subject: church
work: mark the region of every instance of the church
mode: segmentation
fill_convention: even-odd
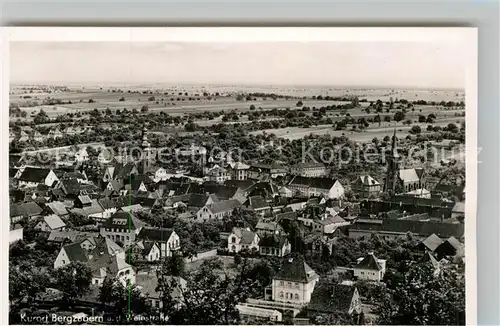
[[[401,169],[401,157],[398,152],[397,147],[396,130],[394,130],[394,134],[392,140],[392,149],[390,154],[387,158],[387,173],[383,191],[391,195],[404,193],[407,194],[417,194],[426,192],[424,188],[425,186],[425,176],[424,169],[420,168]]]

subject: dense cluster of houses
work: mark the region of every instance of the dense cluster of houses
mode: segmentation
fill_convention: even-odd
[[[153,227],[140,219],[139,212],[158,210],[177,212],[177,218],[199,223],[214,220],[227,220],[233,217],[254,216],[258,221],[256,225],[250,225],[244,221],[228,234],[221,254],[247,254],[278,257],[283,260],[283,267],[260,299],[252,299],[237,306],[243,317],[279,321],[285,308],[298,312],[307,305],[309,317],[335,312],[352,314],[361,312],[360,294],[354,284],[318,284],[319,276],[304,260],[289,257],[293,247],[287,232],[293,224],[301,232],[308,252],[321,255],[326,249],[331,254],[335,238],[340,236],[365,237],[374,234],[384,237],[399,237],[411,233],[422,240],[417,250],[424,252],[422,256],[438,266],[440,260],[463,255],[464,202],[447,200],[427,194],[425,172],[421,169],[402,169],[397,162],[398,156],[395,151],[388,165],[388,174],[384,185],[368,175],[362,175],[351,185],[342,185],[323,163],[302,163],[288,168],[275,164],[268,165],[250,162],[235,162],[229,157],[216,163],[212,157],[204,161],[203,177],[193,177],[178,171],[173,173],[160,166],[154,166],[146,160],[138,163],[102,159],[99,180],[88,180],[84,165],[74,169],[54,169],[31,166],[11,167],[11,194],[10,215],[11,221],[10,242],[23,239],[23,222],[33,221],[35,230],[47,236],[47,241],[60,244],[60,249],[53,266],[56,270],[73,262],[82,262],[92,270],[92,285],[100,286],[106,277],[115,277],[124,283],[135,283],[146,292],[154,307],[160,306],[154,275],[139,270],[129,262],[158,262],[180,250],[183,239],[172,229]],[[356,279],[381,282],[386,270],[386,261],[368,252],[349,268]],[[177,150],[177,155],[207,155],[203,147]],[[346,186],[360,195],[362,202],[354,203],[345,201]],[[72,221],[76,216],[90,222],[85,226],[74,226]],[[377,199],[382,192],[390,192],[390,200]],[[77,156],[79,160],[88,160],[88,153],[80,151]],[[144,150],[150,147],[144,130],[143,143]],[[441,194],[439,187],[432,195]]]

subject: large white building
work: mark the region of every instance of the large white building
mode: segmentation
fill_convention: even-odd
[[[294,195],[296,194],[304,197],[319,196],[331,199],[338,199],[343,197],[345,192],[344,188],[338,180],[329,178],[317,178],[296,176],[287,184],[286,188],[290,190]]]
[[[272,279],[272,300],[280,302],[299,304],[307,304],[310,300],[315,287],[319,279],[319,277],[316,272],[312,269],[302,260],[295,258],[289,258],[285,260],[281,269]]]

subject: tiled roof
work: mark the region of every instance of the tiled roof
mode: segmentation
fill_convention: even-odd
[[[29,167],[25,167],[24,171],[22,173],[19,178],[20,181],[32,182],[36,182],[40,183],[45,181],[45,179],[50,172],[51,171],[50,169],[42,168]]]
[[[420,178],[416,170],[417,169],[403,169],[399,171],[399,178],[404,182],[419,182],[420,180]]]
[[[423,245],[432,252],[434,252],[438,246],[442,244],[444,242],[434,233],[421,242],[422,244]]]
[[[54,215],[44,216],[43,219],[52,230],[64,227],[66,225],[61,219],[58,215],[52,214]]]
[[[248,203],[251,208],[255,210],[263,209],[265,208],[269,208],[270,206],[265,200],[262,196],[253,196],[248,198]]]
[[[54,202],[47,203],[46,206],[47,207],[55,214],[59,216],[63,216],[69,214],[69,213],[66,207],[63,202],[58,201],[54,201]]]
[[[253,232],[249,230],[240,228],[233,228],[232,232],[240,238],[240,244],[250,244],[254,241],[255,237],[256,234]]]
[[[363,231],[375,233],[381,232],[398,233],[405,234],[409,232],[420,236],[427,237],[434,233],[441,238],[447,238],[453,235],[454,236],[459,238],[463,236],[464,232],[464,225],[460,223],[453,224],[451,223],[444,223],[429,221],[418,221],[402,219],[384,219],[380,220],[374,219],[358,219],[355,223],[350,226],[350,231]]]
[[[87,266],[91,269],[93,276],[101,276],[100,272],[101,268],[106,269],[106,272],[110,272],[113,277],[117,275],[119,271],[120,271],[131,266],[122,259],[117,256],[112,256],[108,254],[103,254],[93,258],[87,262]]]
[[[359,176],[359,178],[360,182],[364,185],[370,186],[375,185],[380,185],[380,183],[376,180],[371,177],[372,176],[366,175],[362,175],[364,176]]]
[[[277,274],[272,278],[274,279],[288,281],[308,283],[314,280],[319,278],[315,271],[309,267],[307,263],[301,259],[297,258],[287,258],[283,260],[281,268]]]
[[[355,266],[355,268],[360,269],[376,270],[378,271],[382,270],[382,268],[378,262],[378,259],[373,255],[375,254],[371,253],[367,255]]]
[[[272,247],[280,249],[286,244],[288,243],[288,239],[285,236],[281,235],[277,235],[275,234],[271,236],[264,236],[259,242],[259,246],[264,247]]]
[[[168,228],[143,227],[137,237],[140,239],[148,241],[153,241],[164,242],[168,241],[168,240],[173,232],[173,229],[169,228]]]
[[[308,187],[322,189],[327,190],[331,189],[337,180],[336,179],[324,178],[311,178],[299,176],[295,176],[288,184],[289,186],[293,186]]]
[[[226,200],[213,203],[207,206],[208,209],[214,214],[226,212],[231,211],[236,208],[240,206],[241,206],[241,204],[238,200],[230,199],[231,200]]]
[[[88,257],[84,249],[82,248],[80,243],[73,243],[65,246],[63,248],[71,262],[86,262],[88,261]]]
[[[146,223],[138,219],[133,213],[129,213],[124,211],[118,211],[105,221],[103,225],[105,227],[115,228],[117,227],[135,229],[133,230],[146,226]]]
[[[326,313],[345,313],[349,312],[353,298],[357,290],[354,286],[339,284],[321,284],[316,286],[311,296],[311,299],[308,305],[308,310]]]

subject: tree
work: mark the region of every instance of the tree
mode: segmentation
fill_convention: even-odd
[[[420,134],[421,132],[421,127],[417,125],[415,127],[414,125],[411,129],[411,132],[415,134]]]
[[[423,115],[419,115],[418,120],[419,123],[425,123],[426,121],[426,117]]]
[[[155,97],[153,96],[152,96],[148,98],[148,101],[152,102],[155,101]]]
[[[63,299],[73,305],[76,299],[88,292],[91,283],[92,275],[90,270],[87,266],[80,262],[73,262],[54,271],[56,288],[63,292]]]
[[[151,307],[146,297],[142,295],[141,291],[134,285],[129,284],[126,286],[121,282],[115,278],[106,277],[99,291],[98,300],[105,306],[105,310],[111,312],[123,322],[126,320],[131,321],[135,315],[150,313],[151,311]]]
[[[296,104],[297,107],[302,107],[303,105],[303,103],[300,99]]]
[[[465,276],[458,271],[458,266],[449,264],[443,265],[436,276],[434,268],[431,263],[422,263],[413,265],[404,275],[402,279],[393,289],[389,289],[381,302],[378,313],[380,324],[415,325],[465,325]]]
[[[121,102],[125,101],[125,99],[126,98],[122,97],[118,100]]]
[[[180,288],[181,295],[176,297],[171,295],[174,289],[179,287],[175,279],[169,278],[159,272],[157,292],[160,292],[160,299],[163,304],[162,312],[168,319],[170,324],[187,324],[191,325],[208,324],[239,324],[240,318],[236,305],[246,300],[253,287],[254,283],[243,277],[249,268],[249,263],[248,259],[244,259],[238,267],[237,276],[231,276],[227,274],[222,275],[218,275],[215,271],[221,268],[221,262],[216,259],[206,261],[201,265],[199,269],[192,272],[186,276],[186,285]]]
[[[255,105],[252,104],[252,106],[251,104],[249,109],[251,110],[255,110],[256,106],[255,108]]]
[[[149,110],[149,106],[146,104],[141,107],[141,112],[144,113],[148,112]]]
[[[89,98],[88,103],[94,103],[96,102],[92,99],[90,99]]]
[[[21,303],[26,300],[26,303],[31,306],[33,303],[37,294],[45,290],[49,284],[49,279],[48,275],[37,268],[28,264],[22,264],[19,266],[13,266],[12,263],[9,267],[9,290],[10,312],[14,317],[18,317],[16,313]]]
[[[393,120],[397,122],[401,121],[405,119],[405,114],[403,112],[399,111],[394,114]]]
[[[174,251],[170,257],[166,257],[163,263],[162,264],[163,273],[166,275],[178,277],[183,277],[185,274],[185,263],[181,253],[177,251]]]

